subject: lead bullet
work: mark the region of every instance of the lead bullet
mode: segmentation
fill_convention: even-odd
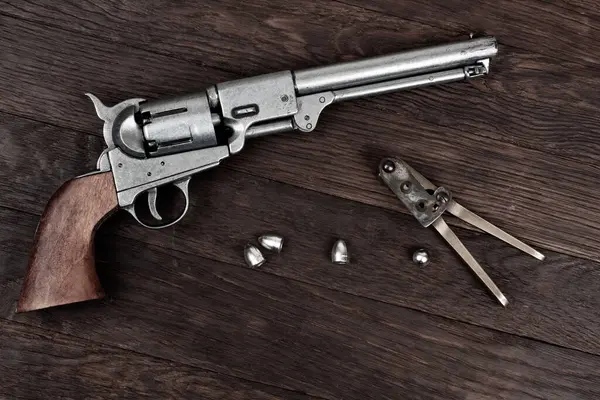
[[[331,261],[335,264],[339,264],[341,265],[349,263],[349,258],[347,246],[344,240],[339,239],[335,243],[332,249],[331,254]]]
[[[284,242],[284,238],[280,235],[272,233],[268,233],[260,236],[258,240],[261,246],[270,251],[274,251],[278,253],[281,252]]]
[[[259,267],[265,263],[266,261],[263,255],[259,249],[255,246],[251,244],[246,244],[244,251],[244,258],[247,264],[251,268],[255,268]]]

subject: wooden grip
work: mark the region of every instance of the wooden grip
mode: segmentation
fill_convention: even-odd
[[[102,298],[104,293],[95,270],[94,253],[94,236],[96,228],[118,207],[118,202],[112,172],[104,172],[73,179],[67,182],[54,194],[48,203],[39,223],[37,230],[25,280],[17,307],[17,313],[94,299]]]

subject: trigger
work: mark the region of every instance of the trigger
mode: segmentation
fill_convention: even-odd
[[[162,218],[158,212],[157,207],[157,200],[158,190],[156,187],[148,190],[148,205],[151,215],[157,220],[162,222]]]

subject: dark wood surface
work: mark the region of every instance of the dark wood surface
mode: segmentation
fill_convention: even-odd
[[[8,0],[0,5],[0,398],[86,398],[301,399],[597,399],[600,395],[600,208],[593,193],[600,174],[600,79],[597,71],[600,58],[600,14],[594,1],[431,1],[351,0],[324,2],[234,1],[90,1]],[[16,315],[15,309],[38,221],[50,196],[67,180],[92,170],[103,147],[102,126],[84,92],[91,91],[109,104],[131,97],[157,98],[197,90],[216,82],[285,69],[295,69],[465,38],[471,32],[497,35],[501,49],[488,78],[333,106],[324,113],[315,133],[268,137],[249,142],[241,154],[191,181],[192,210],[180,224],[158,232],[142,228],[123,212],[104,223],[96,239],[96,265],[106,299]],[[465,206],[540,249],[548,258],[542,263],[453,219],[448,222],[511,301],[506,310],[499,307],[436,233],[420,227],[374,175],[379,159],[389,154],[400,155],[434,181],[446,185]],[[265,231],[278,231],[286,237],[285,251],[256,271],[244,267],[242,247]],[[348,240],[353,262],[348,266],[333,266],[327,252],[337,236]],[[420,270],[409,261],[412,249],[430,247],[434,261]]]

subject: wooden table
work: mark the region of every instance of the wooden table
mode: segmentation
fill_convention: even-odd
[[[93,1],[7,0],[0,3],[0,398],[105,398],[278,399],[596,399],[600,397],[600,208],[597,198],[600,151],[600,11],[593,1],[489,0],[476,2],[455,0],[289,1]],[[35,229],[46,202],[63,181],[92,170],[103,147],[102,126],[84,92],[92,92],[111,105],[129,97],[157,98],[197,90],[222,81],[286,69],[298,69],[467,38],[469,33],[496,35],[501,47],[488,78],[336,105],[326,111],[314,133],[280,135],[251,141],[240,155],[191,181],[192,209],[182,223],[161,231],[145,230],[123,211],[108,221],[97,234],[96,249],[97,266],[107,299],[23,314],[14,311]],[[379,158],[398,154],[435,182],[448,186],[462,204],[547,254],[546,262],[538,261],[497,240],[450,220],[459,236],[510,300],[508,308],[499,307],[435,231],[421,228],[374,175]],[[287,237],[284,252],[256,271],[244,267],[242,247],[262,232],[275,230]],[[338,236],[347,239],[353,260],[350,266],[333,266],[328,259],[329,247]],[[412,249],[423,246],[433,251],[433,263],[419,270],[409,259]]]

